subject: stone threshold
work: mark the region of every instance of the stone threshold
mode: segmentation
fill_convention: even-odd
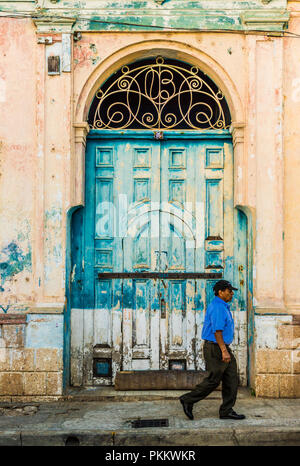
[[[78,402],[83,401],[114,401],[118,402],[123,401],[130,401],[134,402],[139,401],[174,400],[175,401],[183,394],[188,392],[190,390],[129,390],[123,391],[119,390],[117,391],[112,387],[97,387],[75,388],[73,387],[68,389],[63,398],[64,401],[74,401]],[[238,393],[238,398],[249,398],[251,394],[249,387],[240,387]],[[211,393],[206,399],[221,399],[222,397],[220,388]]]

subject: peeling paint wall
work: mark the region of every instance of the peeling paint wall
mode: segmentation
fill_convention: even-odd
[[[35,133],[35,66],[33,50],[33,61],[26,58],[34,40],[34,33],[30,20],[21,20],[16,22],[12,19],[1,18],[0,25],[0,40],[1,54],[0,73],[2,85],[2,90],[0,102],[1,112],[0,159],[0,188],[1,210],[0,249],[0,307],[7,312],[15,310],[19,305],[24,310],[34,299],[33,280],[32,247],[34,224],[34,189],[35,177],[34,173]],[[19,64],[16,68],[16,57],[18,57]]]

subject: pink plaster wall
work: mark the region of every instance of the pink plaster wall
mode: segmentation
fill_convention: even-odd
[[[0,103],[1,124],[0,129],[0,189],[1,211],[0,246],[0,262],[7,262],[7,255],[4,250],[11,242],[15,242],[24,255],[33,249],[35,164],[36,152],[36,108],[35,104],[36,92],[35,59],[35,33],[30,20],[17,20],[6,18],[1,18],[0,25],[0,78],[1,82]],[[35,295],[32,272],[26,267],[22,272],[12,276],[10,280],[1,285],[6,289],[5,298],[1,297],[1,303],[13,304],[17,302],[24,303],[34,301]]]
[[[285,177],[284,188],[284,217],[285,221],[284,236],[285,251],[284,272],[284,283],[285,299],[288,309],[294,313],[300,313],[300,288],[299,284],[300,270],[300,230],[299,226],[300,222],[300,148],[300,51],[299,46],[300,42],[300,38],[286,38],[284,41],[284,59],[285,63],[284,74],[284,173]],[[293,10],[290,21],[289,31],[300,34],[300,2],[290,4],[291,10]]]

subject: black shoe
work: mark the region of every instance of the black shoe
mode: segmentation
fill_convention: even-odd
[[[237,414],[234,410],[232,410],[226,415],[220,415],[220,419],[227,419],[240,420],[245,419],[245,415],[241,414]]]
[[[183,407],[184,412],[189,419],[192,420],[194,419],[193,412],[192,414],[193,404],[188,403],[184,402],[180,397],[180,401]]]

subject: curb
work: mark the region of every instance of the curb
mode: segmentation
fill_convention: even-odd
[[[256,427],[255,430],[244,428],[234,428],[220,429],[212,428],[198,429],[196,432],[189,429],[182,429],[178,430],[170,429],[166,431],[162,429],[158,429],[154,432],[147,429],[143,429],[138,432],[134,431],[120,430],[115,432],[101,431],[78,431],[74,430],[70,431],[47,431],[43,432],[29,431],[4,431],[0,432],[0,446],[117,446],[236,446],[300,446],[300,427]]]

